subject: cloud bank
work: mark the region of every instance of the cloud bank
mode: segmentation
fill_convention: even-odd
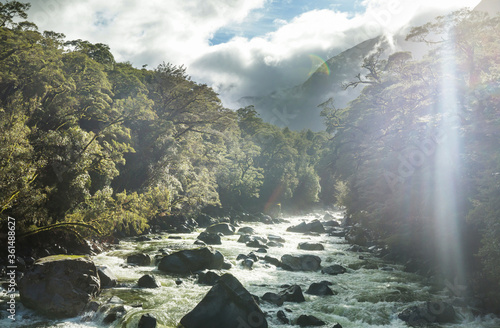
[[[151,68],[163,62],[186,66],[193,80],[209,84],[219,93],[226,107],[236,108],[239,97],[264,95],[274,90],[294,86],[306,80],[317,64],[311,61],[311,54],[326,59],[369,38],[382,34],[394,33],[408,26],[422,24],[436,16],[459,8],[476,6],[480,0],[457,0],[445,1],[423,0],[416,2],[412,0],[369,0],[357,1],[350,11],[341,11],[335,4],[342,1],[332,1],[329,8],[311,8],[288,20],[263,16],[271,14],[265,9],[271,5],[277,6],[292,2],[293,0],[132,0],[83,0],[79,1],[49,0],[34,0],[30,12],[30,20],[35,22],[41,30],[50,30],[65,33],[68,40],[81,39],[108,44],[117,61],[129,61],[139,68],[146,63]],[[248,37],[236,35],[222,43],[212,44],[213,37],[222,29],[237,30],[238,26],[256,30]],[[273,22],[270,30],[263,32],[259,24],[265,18]]]

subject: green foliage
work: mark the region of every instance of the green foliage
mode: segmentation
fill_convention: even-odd
[[[144,230],[149,220],[160,214],[195,214],[208,206],[218,206],[228,210],[241,208],[262,211],[269,202],[294,204],[302,208],[317,202],[320,189],[319,178],[314,169],[321,157],[325,134],[308,131],[294,132],[264,123],[253,108],[243,108],[235,112],[223,107],[216,93],[209,86],[191,81],[184,68],[165,63],[152,70],[136,69],[129,63],[117,63],[107,45],[80,40],[66,41],[63,34],[50,31],[39,32],[34,24],[27,22],[16,23],[19,18],[27,18],[26,11],[29,7],[13,0],[0,6],[0,139],[2,167],[0,173],[2,215],[14,215],[24,230],[36,230],[45,227],[66,227],[64,223],[96,227],[104,236],[113,233],[135,234]],[[81,234],[91,233],[82,229]]]
[[[169,199],[169,191],[161,188],[154,188],[150,189],[146,192],[139,194],[135,192],[128,194],[124,192],[113,195],[113,190],[109,187],[97,191],[94,195],[90,196],[69,214],[66,217],[67,222],[82,223],[89,225],[99,230],[102,234],[119,233],[126,235],[136,235],[142,233],[148,226],[147,221],[151,218],[157,215],[163,210],[169,208],[170,204]],[[88,229],[81,232],[88,232]]]

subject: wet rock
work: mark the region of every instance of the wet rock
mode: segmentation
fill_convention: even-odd
[[[347,250],[353,252],[364,252],[368,251],[363,247],[358,245],[354,245],[350,246]]]
[[[198,273],[198,283],[207,285],[212,286],[216,284],[220,278],[220,275],[212,271],[205,271],[207,272],[202,272]]]
[[[122,318],[125,314],[126,310],[124,305],[111,305],[104,317],[102,322],[105,324],[109,325],[110,324],[118,319]]]
[[[243,235],[247,234],[248,235],[253,235],[255,234],[255,230],[251,227],[242,227],[238,229],[237,234]]]
[[[225,274],[219,280],[210,290],[195,308],[180,320],[180,324],[185,328],[210,328],[233,327],[249,326],[255,328],[267,328],[268,324],[264,314],[255,301],[252,296],[241,284],[235,277],[229,274]]]
[[[269,247],[284,247],[284,245],[278,242],[271,241],[266,244]]]
[[[138,286],[142,288],[157,288],[161,287],[161,285],[157,280],[155,276],[147,274],[143,276],[138,280]]]
[[[343,328],[341,324],[337,323],[335,324],[334,325],[332,328]]]
[[[176,285],[178,286],[182,284],[184,282],[179,278],[178,277],[175,281]]]
[[[116,286],[117,284],[117,279],[116,277],[107,266],[100,266],[98,267],[97,267],[99,279],[100,279],[101,288],[111,288]]]
[[[283,264],[279,259],[266,255],[264,258],[265,261],[276,266],[277,267],[282,267],[283,265]],[[290,270],[291,272],[291,267]]]
[[[293,271],[316,271],[320,269],[321,265],[321,260],[318,256],[310,255],[304,255],[294,256],[286,254],[281,257],[281,262]]]
[[[273,224],[274,222],[271,216],[261,213],[257,216],[259,217],[259,221],[265,224]]]
[[[319,243],[303,242],[298,244],[298,249],[306,250],[315,251],[325,250],[323,245]]]
[[[260,248],[255,251],[258,253],[267,253],[267,250],[264,248]]]
[[[450,304],[443,302],[427,302],[420,305],[407,308],[398,314],[398,318],[405,322],[410,326],[415,327],[423,326],[426,327],[430,324],[438,323],[441,324],[452,323],[456,321],[457,317],[455,310]]]
[[[312,295],[321,296],[335,295],[335,294],[328,286],[328,285],[321,283],[312,283],[306,291],[305,293],[308,294]]]
[[[147,313],[147,314],[142,315],[140,319],[138,324],[138,328],[156,328],[157,326],[157,319],[153,316],[151,314]]]
[[[193,243],[196,245],[202,246],[206,246],[208,245],[204,242],[198,239]]]
[[[285,300],[284,297],[275,293],[270,292],[266,292],[262,297],[262,300],[278,306],[282,306]]]
[[[280,292],[280,294],[279,295],[283,297],[285,302],[293,302],[300,303],[305,301],[304,295],[303,295],[301,287],[297,285],[293,285]]]
[[[136,238],[135,239],[136,242],[142,242],[149,241],[153,240],[149,237],[142,235],[143,236],[139,236]]]
[[[218,270],[221,269],[224,263],[224,257],[220,252],[212,250],[206,247],[198,249],[184,250],[173,253],[162,258],[158,266],[158,270],[168,273],[187,274],[206,269],[214,269]]]
[[[204,231],[205,232],[200,233],[200,235],[196,238],[199,240],[203,241],[205,244],[210,245],[220,245],[222,244],[220,235],[216,233],[212,233]]]
[[[141,253],[138,253],[130,255],[127,258],[127,263],[130,264],[135,264],[141,266],[149,266],[151,263],[151,257],[147,254]]]
[[[248,258],[242,261],[242,266],[247,269],[252,269],[254,262],[254,261]]]
[[[247,248],[248,247],[257,248],[264,248],[264,249],[268,248],[268,246],[264,244],[259,240],[257,238],[246,243]]]
[[[346,232],[345,238],[348,243],[357,245],[362,246],[366,246],[368,245],[371,238],[370,237],[367,231],[361,228],[357,227],[353,227]]]
[[[314,316],[310,315],[302,315],[298,317],[296,321],[296,324],[302,327],[311,326],[322,326],[327,324],[323,321]]]
[[[277,317],[281,323],[286,324],[288,325],[290,322],[285,313],[283,312],[285,311],[279,310],[277,313]]]
[[[222,264],[221,269],[228,270],[232,268],[232,264],[229,262],[225,260],[224,261]]]
[[[244,254],[239,254],[236,259],[237,260],[241,260],[250,259],[256,262],[258,261],[258,257],[252,252],[251,252],[246,255]]]
[[[270,234],[269,236],[268,234],[268,239],[271,241],[279,243],[285,243],[286,241],[285,239],[279,236],[274,235]]]
[[[200,228],[205,228],[217,223],[217,220],[206,214],[203,213],[199,215],[198,216],[195,220]]]
[[[335,275],[346,273],[344,272],[348,271],[343,266],[335,264],[324,268],[320,271],[324,274]]]
[[[234,235],[236,231],[236,229],[232,224],[226,223],[219,223],[210,226],[206,228],[206,232],[213,233],[221,233],[225,235]]]
[[[26,307],[33,309],[49,317],[72,317],[77,316],[94,297],[97,296],[100,290],[100,282],[96,266],[89,258],[81,256],[65,256],[57,255],[39,259],[35,263],[33,267],[27,271],[19,283],[19,289],[21,301]]]
[[[323,226],[328,227],[340,227],[340,223],[338,221],[332,220],[326,220],[328,221],[322,222]]]
[[[338,230],[337,229],[329,231],[329,236],[336,237],[345,237],[345,231],[341,230]]]
[[[246,243],[251,241],[254,240],[253,236],[248,234],[244,234],[246,235],[241,235],[237,241],[237,242],[242,243]]]
[[[307,223],[303,222],[295,226],[292,226],[286,229],[290,232],[309,233],[307,232],[324,233],[325,231],[324,227],[322,224],[319,220],[314,220],[309,223]]]

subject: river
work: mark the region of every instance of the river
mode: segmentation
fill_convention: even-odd
[[[316,296],[305,294],[306,303],[286,303],[280,307],[261,301],[261,309],[269,314],[267,318],[270,327],[291,327],[280,323],[276,315],[277,310],[286,310],[287,317],[292,320],[302,314],[313,315],[328,323],[327,328],[338,322],[343,328],[356,327],[408,327],[405,323],[397,318],[397,314],[408,306],[429,300],[442,300],[452,304],[453,290],[436,288],[429,279],[415,274],[404,272],[401,265],[385,262],[369,253],[357,253],[348,250],[349,246],[342,237],[332,237],[325,234],[315,236],[286,232],[286,228],[304,221],[309,221],[322,216],[318,215],[286,218],[287,223],[268,225],[260,223],[243,223],[239,225],[253,227],[259,236],[278,235],[286,240],[283,248],[273,247],[268,249],[268,255],[278,258],[285,254],[309,254],[321,256],[323,266],[338,264],[348,268],[347,273],[334,276],[325,275],[320,272],[295,272],[285,271],[263,261],[256,262],[251,270],[243,268],[236,260],[237,254],[247,254],[253,250],[242,243],[237,242],[239,235],[225,236],[221,245],[212,246],[223,254],[234,266],[229,270],[253,295],[261,296],[267,292],[279,292],[283,284],[299,284],[304,292],[312,282],[329,281],[333,284],[330,288],[339,294],[332,296]],[[104,302],[112,296],[117,296],[124,300],[128,310],[124,317],[115,321],[112,327],[136,327],[142,314],[150,313],[157,318],[159,327],[176,327],[181,318],[199,302],[211,287],[198,284],[195,277],[173,276],[160,273],[154,265],[141,267],[127,265],[126,256],[138,251],[149,253],[153,257],[162,250],[173,251],[191,246],[202,229],[190,234],[160,235],[158,240],[137,242],[133,239],[125,240],[111,250],[92,257],[96,264],[108,266],[118,279],[119,286],[112,289],[104,289],[99,300]],[[18,302],[17,319],[14,323],[3,314],[0,323],[0,327],[111,327],[103,323],[101,316],[89,322],[82,322],[82,317],[61,321],[45,319],[26,309]],[[493,316],[475,317],[468,308],[455,306],[461,322],[434,327],[473,327],[500,328],[500,319]],[[163,286],[156,289],[141,289],[136,287],[137,280],[146,273],[153,273]],[[308,251],[296,249],[299,242],[321,242],[325,247],[324,251]],[[372,269],[356,268],[364,260],[372,264]],[[340,221],[341,213],[336,211],[335,215]],[[183,281],[179,286],[175,281],[179,278]],[[183,239],[169,239],[174,235]]]

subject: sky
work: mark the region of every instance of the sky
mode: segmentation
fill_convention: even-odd
[[[464,7],[474,8],[481,0],[308,0],[78,0],[31,0],[32,7],[29,12],[29,20],[38,25],[39,29],[64,33],[68,40],[83,39],[91,42],[108,44],[116,60],[120,62],[129,61],[136,67],[154,68],[163,62],[186,67],[188,73],[194,81],[210,85],[219,93],[224,105],[233,109],[238,108],[238,99],[245,96],[259,96],[300,84],[305,81],[319,64],[317,58],[327,59],[367,39],[383,34],[391,35],[411,26],[417,26],[427,22],[437,15]]]

